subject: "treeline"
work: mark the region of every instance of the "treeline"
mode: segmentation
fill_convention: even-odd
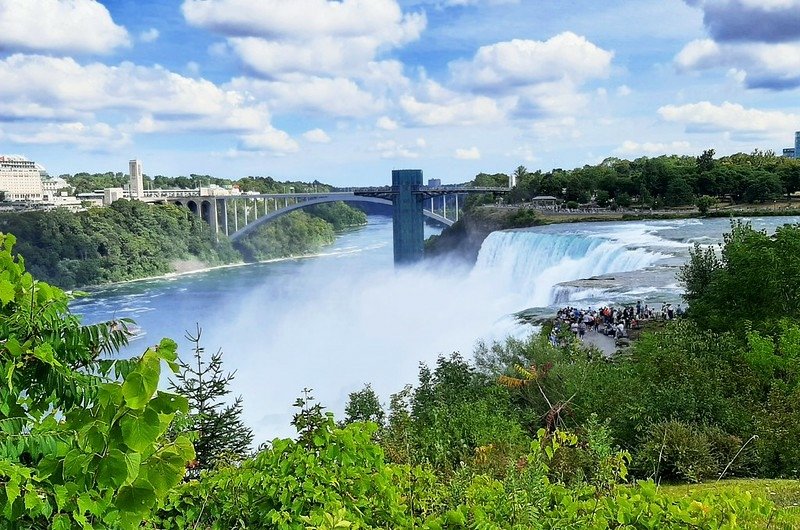
[[[62,209],[0,214],[0,232],[14,234],[18,239],[17,250],[24,258],[31,272],[50,283],[67,289],[171,273],[175,260],[192,259],[208,265],[217,265],[241,261],[253,261],[309,254],[334,241],[335,232],[347,227],[366,223],[366,214],[341,203],[317,206],[312,213],[294,212],[261,227],[234,247],[224,235],[212,233],[210,226],[186,209],[171,205],[153,205],[124,199],[116,201],[108,208],[92,208],[84,212],[74,213]]]
[[[332,186],[320,182],[316,180],[312,182],[292,181],[279,181],[267,176],[249,176],[235,180],[217,177],[209,175],[191,174],[187,176],[170,177],[161,175],[149,176],[143,174],[143,181],[146,189],[196,189],[213,185],[224,187],[237,186],[243,192],[274,193],[303,193],[331,191]],[[59,175],[74,189],[74,193],[86,193],[100,189],[116,187],[123,187],[129,184],[129,177],[121,172],[90,173],[81,172],[73,175],[67,174]]]
[[[514,171],[517,185],[504,199],[511,203],[525,202],[536,196],[547,195],[578,204],[595,204],[602,207],[610,206],[659,208],[692,205],[702,196],[739,203],[761,203],[792,194],[800,189],[800,160],[780,157],[771,152],[756,151],[751,154],[738,154],[715,159],[713,150],[707,150],[700,156],[662,156],[654,158],[642,157],[631,161],[617,158],[608,158],[597,165],[588,165],[570,170],[556,169],[545,172],[539,170],[531,172],[522,165]],[[479,174],[472,183],[479,186],[508,186],[509,176],[505,174]]]
[[[240,256],[224,237],[217,241],[209,225],[185,209],[170,205],[153,205],[123,199],[116,201],[108,208],[93,208],[83,212],[73,213],[62,209],[17,213],[0,213],[0,232],[13,234],[18,238],[17,250],[24,258],[29,269],[38,277],[65,288],[119,281],[162,274],[172,271],[171,264],[174,260],[194,258],[208,264],[222,264],[239,260]]]

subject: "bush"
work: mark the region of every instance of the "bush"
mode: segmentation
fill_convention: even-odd
[[[648,474],[658,480],[663,479],[696,482],[711,478],[718,478],[725,469],[729,462],[733,462],[725,475],[735,475],[739,469],[747,468],[748,456],[744,451],[734,462],[734,457],[743,443],[741,439],[726,433],[717,427],[688,424],[677,420],[652,423],[643,436],[634,461],[641,474]]]

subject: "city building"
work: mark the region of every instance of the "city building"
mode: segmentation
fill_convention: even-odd
[[[13,155],[0,155],[0,192],[3,192],[5,201],[34,201],[38,202],[43,200],[43,193],[42,176],[44,168],[32,161],[28,160],[24,157]]]
[[[117,200],[124,198],[125,192],[123,188],[105,188],[103,191],[103,199],[102,204],[107,207]]]
[[[800,159],[800,131],[795,131],[795,143],[794,148],[790,147],[782,149],[782,157],[789,158]]]
[[[129,161],[129,174],[130,178],[129,182],[130,198],[133,199],[139,199],[144,197],[144,191],[142,167],[141,161],[135,159]]]
[[[52,201],[54,197],[65,194],[69,196],[69,185],[65,179],[58,177],[43,176],[42,180],[43,196],[43,200],[48,201]]]
[[[441,179],[435,179],[431,178],[433,179],[428,179],[428,187],[440,187],[442,186]]]

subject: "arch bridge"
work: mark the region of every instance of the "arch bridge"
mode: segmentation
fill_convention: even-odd
[[[252,194],[232,195],[191,195],[152,197],[158,202],[167,202],[186,207],[211,225],[213,232],[226,234],[232,241],[237,241],[264,224],[275,220],[293,211],[315,205],[335,202],[380,204],[393,206],[394,254],[396,263],[405,263],[417,261],[422,258],[424,242],[423,227],[426,218],[450,227],[460,216],[460,204],[467,193],[503,193],[509,190],[504,188],[428,187],[422,185],[422,170],[394,170],[391,187],[355,188],[345,191],[314,193]]]

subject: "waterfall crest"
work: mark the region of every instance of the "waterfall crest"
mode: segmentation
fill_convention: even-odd
[[[473,273],[477,275],[490,275],[504,278],[511,287],[523,293],[531,307],[543,307],[554,303],[554,288],[558,283],[612,273],[633,271],[644,268],[665,257],[659,253],[629,246],[623,241],[601,234],[561,233],[546,233],[533,230],[493,231],[482,244]]]

